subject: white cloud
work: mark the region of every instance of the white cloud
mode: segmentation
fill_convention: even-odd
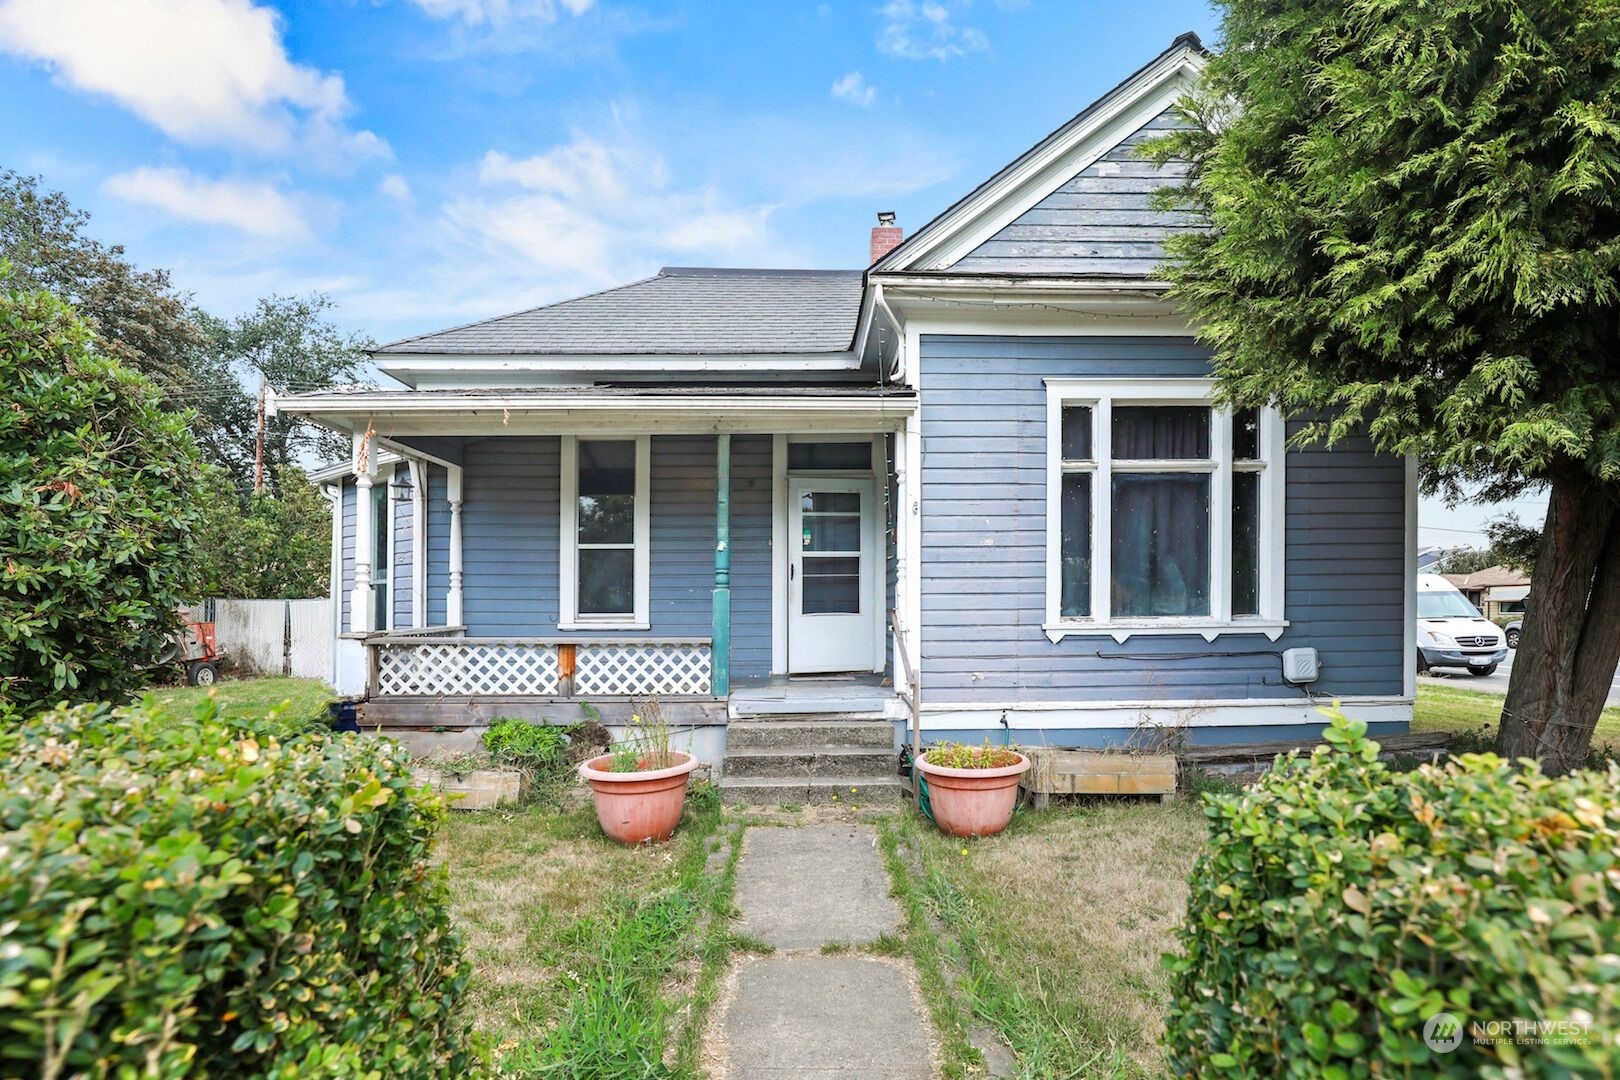
[[[526,270],[567,288],[617,283],[644,272],[654,261],[667,258],[760,261],[768,246],[771,205],[733,205],[713,185],[679,186],[673,182],[662,158],[627,139],[612,143],[582,133],[570,142],[531,157],[515,158],[490,150],[480,162],[478,177],[481,193],[458,198],[445,207],[446,218],[461,237],[521,263]]]
[[[951,7],[942,0],[890,0],[879,10],[884,21],[879,33],[878,48],[886,54],[905,59],[934,59],[942,62],[990,49],[988,39],[977,28],[956,25]]]
[[[341,76],[292,62],[285,49],[279,13],[243,0],[0,0],[0,50],[46,64],[67,86],[107,96],[173,138],[186,143],[242,146],[273,155],[298,151],[326,159],[388,156],[388,146],[372,132],[349,129],[345,118],[352,109]]]
[[[257,237],[285,241],[307,238],[310,230],[298,208],[289,197],[266,183],[207,179],[178,168],[142,167],[110,177],[103,186],[109,193],[125,201],[156,207],[179,219],[209,225],[223,225]]]
[[[377,189],[379,193],[405,205],[410,205],[414,203],[414,195],[407,180],[401,175],[397,173],[392,173],[385,176],[380,182]]]
[[[851,71],[832,83],[831,93],[836,98],[864,108],[872,105],[876,97],[876,88],[866,83],[863,75],[858,71]]]
[[[553,22],[565,14],[576,16],[581,15],[593,5],[594,0],[412,0],[416,5],[431,17],[441,19],[455,19],[470,25],[500,26],[512,21],[527,19],[548,23]]]

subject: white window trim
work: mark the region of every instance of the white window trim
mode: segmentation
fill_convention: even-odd
[[[616,630],[648,631],[650,627],[650,435],[642,435],[587,437],[586,441],[634,441],[636,462],[634,540],[634,611],[630,614],[593,615],[578,613],[577,578],[578,541],[577,501],[578,481],[578,436],[566,435],[561,438],[561,475],[559,567],[559,631]]]
[[[1285,426],[1279,413],[1270,407],[1260,410],[1259,430],[1262,471],[1259,532],[1262,565],[1258,585],[1259,615],[1232,616],[1230,595],[1232,463],[1229,414],[1218,411],[1210,432],[1213,468],[1203,463],[1153,462],[1153,471],[1199,471],[1211,474],[1211,616],[1116,619],[1107,615],[1111,592],[1111,477],[1115,464],[1106,450],[1111,431],[1111,410],[1116,402],[1131,405],[1213,405],[1213,380],[1202,378],[1120,379],[1072,378],[1047,380],[1046,595],[1043,629],[1054,644],[1068,636],[1112,636],[1117,643],[1139,635],[1199,635],[1209,642],[1224,634],[1263,634],[1275,642],[1289,623],[1284,617],[1285,543]],[[1062,410],[1065,405],[1088,405],[1093,409],[1095,466],[1092,471],[1092,617],[1066,618],[1061,615],[1062,572],[1061,567]]]

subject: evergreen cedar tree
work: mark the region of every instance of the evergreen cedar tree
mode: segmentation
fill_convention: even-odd
[[[1549,499],[1528,607],[1496,746],[1505,757],[1538,757],[1552,773],[1582,765],[1620,655],[1620,208],[1620,0],[1226,0],[1219,53],[1210,57],[1199,93],[1182,107],[1193,124],[1149,148],[1155,159],[1191,162],[1187,185],[1166,193],[1163,204],[1201,212],[1210,228],[1177,238],[1163,273],[1212,348],[1219,395],[1230,404],[1272,403],[1306,421],[1301,441],[1368,435],[1382,451],[1416,455],[1425,491],[1497,499],[1544,488]]]

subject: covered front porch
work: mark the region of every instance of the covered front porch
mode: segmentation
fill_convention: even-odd
[[[660,388],[564,391],[331,394],[279,403],[354,435],[353,475],[335,486],[337,619],[334,681],[346,692],[365,696],[368,723],[460,727],[496,716],[540,715],[588,700],[610,723],[635,700],[656,694],[681,723],[724,721],[729,703],[780,698],[807,676],[864,676],[864,692],[884,683],[893,658],[889,619],[901,573],[906,431],[915,400],[906,392],[864,387],[774,387],[679,395]]]

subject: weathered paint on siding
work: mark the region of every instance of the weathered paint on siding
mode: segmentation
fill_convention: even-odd
[[[1167,236],[1199,227],[1187,213],[1158,211],[1151,203],[1153,192],[1179,182],[1187,170],[1182,163],[1168,162],[1162,169],[1138,156],[1136,148],[1145,141],[1179,125],[1174,112],[1165,111],[953,265],[957,271],[1039,274],[1146,276],[1164,256],[1163,241]]]
[[[732,541],[732,645],[731,670],[733,677],[763,677],[770,673],[772,641],[771,587],[772,583],[773,441],[770,435],[737,435],[732,437],[731,537]],[[713,536],[712,525],[707,540],[712,555]]]
[[[449,544],[451,513],[447,499],[448,472],[443,467],[428,463],[425,469],[427,538],[427,626],[445,626],[447,621],[447,597],[449,589]],[[455,450],[458,458],[461,452],[458,444]]]
[[[1354,441],[1328,451],[1290,452],[1287,459],[1285,617],[1293,623],[1276,644],[1259,635],[1223,636],[1208,644],[1200,636],[1136,637],[1121,645],[1106,637],[1068,637],[1054,645],[1041,630],[1044,614],[1046,477],[1045,378],[1088,375],[1193,376],[1207,374],[1207,353],[1190,340],[1158,338],[923,337],[921,349],[923,447],[922,625],[925,698],[930,704],[1085,700],[1298,698],[1299,690],[1280,685],[1279,650],[1296,645],[1317,647],[1324,665],[1318,695],[1399,695],[1402,691],[1404,623],[1404,470],[1402,462]]]
[[[560,438],[506,436],[467,440],[463,448],[463,579],[464,613],[470,636],[556,637],[558,619],[558,589]]]

